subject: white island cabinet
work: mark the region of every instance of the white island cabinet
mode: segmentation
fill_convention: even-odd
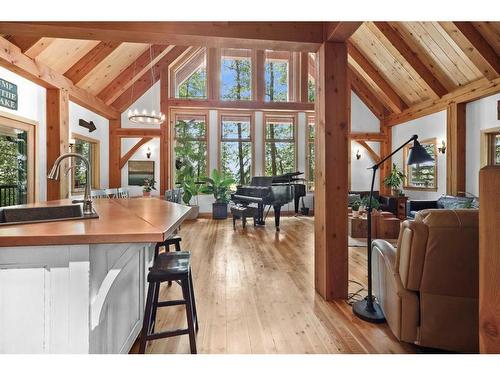
[[[97,211],[101,214],[99,219],[21,225],[0,227],[0,353],[128,353],[141,330],[147,284],[146,277],[153,260],[154,244],[167,238],[174,232],[189,211],[186,207],[154,199],[131,199],[132,202],[104,202],[96,204]],[[126,242],[112,243],[118,238]],[[155,206],[152,214],[147,208]],[[81,244],[71,244],[79,239]],[[115,223],[109,227],[110,219]],[[106,239],[114,239],[106,244]]]

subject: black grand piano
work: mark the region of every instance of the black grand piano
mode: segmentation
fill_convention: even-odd
[[[300,198],[306,195],[306,190],[303,178],[298,177],[304,173],[299,171],[276,176],[253,176],[250,185],[242,186],[238,186],[236,192],[231,195],[231,200],[236,204],[247,206],[251,204],[257,204],[257,225],[265,225],[265,217],[264,212],[266,206],[272,206],[274,210],[275,222],[276,230],[279,231],[280,218],[282,206],[294,200],[295,213],[298,213]]]

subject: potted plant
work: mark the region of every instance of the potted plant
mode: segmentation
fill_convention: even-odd
[[[153,178],[145,178],[144,181],[143,191],[143,195],[144,197],[148,197],[151,195],[151,191],[154,190],[156,190],[155,186],[156,182]]]
[[[392,169],[390,173],[386,178],[385,176],[384,183],[385,185],[391,188],[392,193],[394,196],[398,196],[402,195],[401,187],[406,176],[405,175],[397,166],[393,163]]]
[[[212,172],[210,179],[209,177],[204,178],[205,186],[201,187],[201,192],[209,194],[213,194],[215,201],[212,206],[213,206],[212,219],[227,219],[228,215],[229,189],[230,185],[234,183],[234,180],[230,177],[226,177],[221,174],[218,170],[214,169]]]
[[[377,198],[373,197],[372,196],[371,202],[371,206],[374,211],[378,210],[380,206],[380,203]],[[366,208],[367,210],[370,199],[368,194],[367,196],[364,196],[361,200],[361,205]]]
[[[190,215],[186,218],[189,220],[193,220],[197,218],[199,214],[198,196],[199,190],[199,183],[195,180],[193,168],[189,160],[186,159],[183,161],[176,162],[176,167],[177,171],[176,174],[177,180],[176,185],[182,189],[182,202],[186,205],[191,207]],[[191,203],[194,198],[194,204]]]
[[[359,217],[359,211],[361,204],[362,203],[360,199],[358,199],[354,201],[351,206],[352,210],[352,216],[356,218]]]

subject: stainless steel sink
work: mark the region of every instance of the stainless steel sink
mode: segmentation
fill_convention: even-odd
[[[91,215],[84,215],[82,205],[80,204],[73,204],[69,205],[36,207],[24,207],[24,206],[0,208],[0,226],[8,225],[60,221],[97,218],[99,217],[94,209]]]

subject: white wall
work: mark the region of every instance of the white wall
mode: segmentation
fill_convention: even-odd
[[[466,191],[477,196],[479,195],[479,181],[480,159],[480,135],[482,130],[500,127],[500,121],[497,116],[497,103],[500,99],[500,94],[496,94],[467,104],[466,109]]]
[[[0,111],[17,115],[33,121],[39,122],[36,128],[36,157],[37,179],[38,183],[35,189],[35,200],[46,200],[46,153],[39,150],[46,150],[46,89],[0,66],[0,78],[15,84],[18,86],[18,110],[11,110],[0,106]]]
[[[100,189],[107,188],[109,184],[109,120],[77,104],[70,101],[69,104],[69,135],[70,139],[74,133],[100,141]],[[95,131],[89,133],[88,129],[79,126],[79,119],[82,119],[88,122],[93,121],[96,127]]]
[[[159,128],[159,125],[138,124],[130,122],[128,118],[128,111],[131,110],[137,109],[141,111],[145,109],[149,112],[149,111],[154,110],[159,113],[160,109],[160,82],[158,81],[149,89],[135,102],[121,114],[121,126],[125,128],[135,128],[139,127],[144,128]]]
[[[436,137],[438,148],[442,140],[446,140],[446,126],[447,128],[446,110],[432,114],[392,127],[392,148],[394,150],[409,139],[412,135],[417,134],[421,141]],[[428,191],[404,190],[405,194],[411,199],[436,199],[446,193],[446,154],[438,153],[437,164],[437,171],[438,187],[437,191]],[[403,149],[392,157],[392,162],[396,164],[399,168],[403,170]]]
[[[355,141],[351,141],[351,182],[350,191],[365,191],[370,189],[372,175],[372,171],[367,169],[373,165],[375,161],[370,157],[366,150]],[[360,99],[354,92],[351,92],[351,132],[370,132],[379,133],[380,129],[380,121]],[[366,142],[379,156],[380,154],[380,142]],[[378,191],[380,186],[380,173],[377,173],[375,181],[375,190]],[[356,153],[359,149],[361,157],[358,161],[356,158]]]

